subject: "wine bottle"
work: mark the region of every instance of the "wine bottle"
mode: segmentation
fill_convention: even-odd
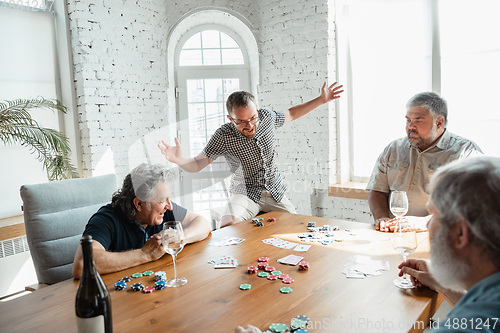
[[[112,333],[112,328],[111,303],[109,294],[105,285],[95,267],[93,258],[92,245],[92,236],[84,236],[80,242],[82,247],[84,264],[81,278],[76,296],[75,308],[77,320],[78,333]]]

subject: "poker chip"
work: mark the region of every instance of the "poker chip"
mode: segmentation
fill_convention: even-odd
[[[274,270],[276,271],[272,271],[271,274],[273,275],[277,275],[278,276],[282,274],[282,272],[278,270]]]
[[[278,333],[287,332],[289,329],[287,325],[282,323],[274,323],[270,325],[269,328],[272,332]]]
[[[295,333],[308,333],[310,332],[304,329],[298,329],[293,332]]]
[[[316,222],[315,221],[311,221],[309,222],[308,223],[308,227],[315,227],[316,226]]]
[[[144,276],[150,276],[154,274],[154,272],[149,270],[142,273]]]
[[[157,281],[166,280],[166,273],[163,271],[159,271],[155,272],[154,277],[156,282]]]
[[[266,277],[270,275],[268,272],[260,272],[256,275],[258,275],[258,277]]]
[[[292,318],[290,327],[294,330],[300,329],[304,329],[307,325],[307,322],[304,321],[296,318]]]
[[[279,279],[289,278],[289,275],[287,274],[281,274],[277,277],[279,277]]]
[[[128,277],[124,277],[120,279],[120,281],[127,282],[131,281],[131,277],[127,276]]]
[[[264,226],[263,222],[259,221],[257,222],[256,222],[255,226],[260,227]]]
[[[256,266],[249,266],[247,269],[248,273],[257,273],[258,269],[258,267]]]
[[[134,291],[140,291],[144,289],[144,285],[141,283],[134,283],[133,285],[132,283],[131,289]]]
[[[260,262],[268,262],[269,260],[269,258],[267,257],[261,257],[257,260]]]
[[[293,278],[287,277],[289,278],[284,278],[283,277],[282,282],[286,284],[290,284],[294,282]]]
[[[268,265],[268,263],[266,262],[261,262],[258,264],[258,268],[261,269],[265,269]]]
[[[288,287],[284,287],[280,289],[280,292],[283,293],[287,294],[292,292],[292,288]]]
[[[143,273],[135,273],[131,275],[133,276],[131,277],[135,278],[139,278],[143,276]]]
[[[263,221],[265,219],[261,218],[258,218],[259,221]]]
[[[161,290],[166,288],[166,281],[164,280],[160,280],[155,282],[155,289],[157,290]]]
[[[267,272],[271,272],[276,270],[277,269],[273,266],[267,266],[266,268],[265,266],[265,271]]]
[[[278,279],[278,275],[268,275],[267,278],[269,280],[276,280]]]
[[[151,293],[155,291],[155,287],[149,286],[148,286],[144,288],[143,291],[145,293]]]
[[[308,270],[309,268],[309,263],[304,261],[301,261],[299,264],[299,270]]]
[[[127,285],[126,282],[119,280],[121,281],[119,281],[114,284],[115,288],[115,290],[120,291],[126,289]]]
[[[239,287],[239,289],[243,290],[247,290],[251,289],[251,285],[246,283],[245,284],[241,284]]]
[[[267,221],[270,222],[274,222],[277,220],[273,217],[269,217]]]

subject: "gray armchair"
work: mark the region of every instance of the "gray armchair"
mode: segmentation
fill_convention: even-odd
[[[117,190],[115,174],[86,178],[72,179],[33,185],[22,185],[20,191],[23,203],[25,226],[27,239],[39,283],[44,284],[53,284],[72,277],[72,265],[76,249],[82,234],[89,219],[101,206],[110,202],[113,192]]]

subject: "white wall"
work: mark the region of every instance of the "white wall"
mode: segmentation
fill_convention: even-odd
[[[324,80],[330,84],[335,82],[336,70],[335,38],[332,1],[322,0],[271,0],[249,1],[209,0],[164,1],[141,0],[129,2],[111,0],[83,2],[70,0],[68,4],[75,69],[77,100],[83,151],[84,175],[96,174],[100,163],[113,167],[120,179],[144,157],[144,146],[149,152],[149,158],[164,163],[156,148],[155,142],[162,138],[171,138],[176,135],[167,127],[175,123],[175,118],[168,111],[168,107],[176,101],[169,98],[168,74],[167,51],[168,39],[175,26],[186,16],[202,10],[213,9],[225,11],[242,20],[253,33],[260,51],[260,80],[257,87],[260,107],[282,110],[317,97]],[[287,195],[301,214],[364,220],[370,219],[366,203],[344,199],[337,199],[326,196],[327,187],[336,174],[336,135],[335,104],[331,103],[279,130],[276,147],[278,166],[288,185]]]

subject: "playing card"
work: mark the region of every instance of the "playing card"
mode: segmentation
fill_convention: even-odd
[[[312,246],[310,245],[298,244],[294,249],[294,251],[305,252]]]
[[[292,265],[296,265],[304,258],[299,256],[293,255],[289,255],[285,257],[278,259],[277,262],[284,264]]]
[[[272,245],[280,244],[281,243],[286,242],[283,240],[275,237],[271,237],[273,238],[270,238],[262,240],[265,244]]]
[[[287,241],[283,241],[283,242],[274,245],[274,246],[285,249],[291,249],[295,247],[299,243],[295,243]]]

